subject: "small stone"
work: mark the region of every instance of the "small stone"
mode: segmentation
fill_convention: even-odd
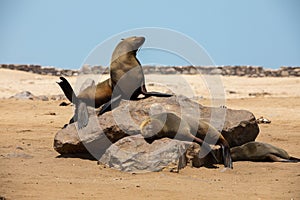
[[[69,103],[63,102],[58,105],[60,106],[67,106],[71,104]]]

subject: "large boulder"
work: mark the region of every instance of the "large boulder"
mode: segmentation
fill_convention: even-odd
[[[201,152],[201,146],[197,143],[164,138],[156,140],[151,144],[147,143],[141,135],[136,135],[134,136],[129,136],[121,139],[110,146],[99,160],[98,163],[102,165],[122,171],[129,172],[155,172],[162,171],[179,172],[179,170],[187,166],[194,167],[200,167],[204,166],[211,167],[217,167],[213,164],[222,164],[222,155],[220,146],[211,146],[215,159],[210,153],[208,154]]]
[[[119,106],[112,111],[97,117],[95,112],[91,110],[91,115],[88,126],[80,130],[77,129],[77,123],[69,124],[66,128],[59,130],[54,139],[54,149],[61,154],[78,153],[84,153],[89,152],[97,159],[101,158],[106,149],[112,144],[124,137],[131,135],[136,135],[140,133],[139,127],[143,120],[147,118],[149,115],[158,113],[164,111],[173,112],[182,117],[199,117],[207,121],[217,128],[227,140],[231,147],[238,146],[250,141],[254,141],[259,132],[259,129],[254,116],[251,112],[244,110],[234,110],[222,107],[205,107],[183,96],[173,96],[168,98],[156,97],[150,97],[145,99],[141,99],[137,101],[128,101],[122,100]]]
[[[106,151],[104,155],[100,158],[99,163],[107,166],[113,168],[117,169],[121,171],[132,172],[159,171],[167,168],[171,171],[177,171],[182,168],[186,166],[186,160],[185,153],[188,147],[190,142],[186,142],[164,138],[155,141],[151,144],[147,143],[141,135],[136,135],[123,138],[109,147]]]
[[[136,135],[134,136],[129,136],[121,139],[109,147],[100,159],[98,163],[102,165],[122,171],[129,172],[155,172],[164,170],[165,171],[176,172],[188,165],[193,167],[210,166],[214,164],[220,163],[221,157],[220,148],[212,146],[212,150],[218,160],[217,162],[211,155],[201,154],[201,147],[198,143],[176,140],[174,139],[164,138],[157,140],[150,144],[146,142],[141,135]]]

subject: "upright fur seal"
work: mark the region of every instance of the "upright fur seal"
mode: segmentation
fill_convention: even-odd
[[[137,51],[141,47],[145,40],[145,37],[138,37],[134,36],[122,40],[116,47],[112,55],[110,67],[110,74],[111,78],[94,86],[88,87],[77,96],[75,94],[69,82],[64,78],[60,76],[61,82],[58,83],[69,100],[76,105],[75,115],[69,122],[78,121],[78,128],[80,129],[88,124],[88,115],[86,105],[93,106],[97,108],[103,105],[99,113],[100,115],[111,109],[111,105],[118,105],[121,99],[125,99],[136,100],[141,93],[146,97],[153,96],[168,97],[172,96],[172,94],[167,94],[156,92],[147,92],[145,85],[145,80],[142,67],[136,56]]]
[[[230,148],[228,143],[219,131],[218,131],[208,123],[200,119],[198,123],[192,120],[187,121],[182,119],[175,114],[166,112],[167,113],[162,113],[153,115],[142,122],[140,126],[142,136],[144,137],[146,141],[151,143],[153,140],[165,137],[171,138],[175,138],[180,140],[193,141],[203,146],[207,150],[211,150],[208,144],[203,141],[205,137],[208,143],[216,142],[216,144],[220,145],[222,149],[222,153],[223,163],[226,168],[233,168],[232,161],[230,154]],[[195,136],[191,134],[195,132]]]
[[[69,83],[64,77],[60,77],[61,81],[57,82],[70,102],[71,102],[76,106],[75,113],[73,117],[70,121],[70,123],[75,122],[73,121],[78,121],[78,128],[80,129],[84,127],[88,124],[88,112],[86,106],[91,106],[97,108],[99,107],[110,100],[112,95],[111,79],[108,79],[95,85],[92,85],[88,87],[78,94],[78,96],[75,95],[74,91]]]
[[[116,47],[112,55],[110,67],[110,73],[112,86],[113,90],[113,94],[115,101],[109,102],[105,105],[103,107],[99,114],[101,114],[107,111],[112,103],[118,104],[121,99],[136,100],[140,94],[143,94],[146,98],[152,96],[165,97],[169,97],[173,94],[168,94],[156,92],[147,92],[145,85],[145,80],[143,70],[140,62],[136,57],[138,51],[145,41],[145,37],[140,37],[132,36],[122,40]]]
[[[234,147],[230,149],[231,155],[233,161],[263,161],[282,162],[300,162],[300,158],[290,157],[286,151],[282,149],[266,143],[258,142],[249,142],[245,144],[240,146]]]

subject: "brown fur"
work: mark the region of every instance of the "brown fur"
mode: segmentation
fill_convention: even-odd
[[[83,101],[85,102],[89,102],[86,104],[89,105],[96,107],[94,108],[98,108],[102,105],[110,100],[112,94],[111,81],[112,80],[108,79],[104,81],[99,83],[95,86],[90,86],[85,89],[82,91],[80,93],[77,97]]]
[[[137,52],[144,42],[146,38],[142,37],[138,37],[134,36],[122,40],[116,47],[112,55],[110,67],[110,73],[113,91],[115,89],[116,95],[120,95],[126,99],[133,99],[131,100],[137,99],[140,94],[147,96],[145,97],[151,96],[169,97],[173,95],[155,92],[147,92],[145,85],[145,79],[143,70],[140,62],[136,57]]]
[[[141,134],[145,137],[146,141],[151,142],[156,139],[162,138],[164,137],[173,138],[181,140],[194,141],[201,145],[205,144],[203,140],[210,144],[218,144],[223,148],[222,156],[225,167],[232,168],[232,163],[230,155],[228,142],[226,140],[219,131],[218,131],[208,123],[202,120],[197,123],[190,121],[186,121],[182,119],[173,113],[159,113],[161,114],[154,115],[143,121],[140,127],[141,129]],[[197,126],[194,125],[197,124]]]
[[[137,98],[142,92],[141,87],[144,87],[145,83],[144,75],[142,67],[136,56],[137,51],[145,41],[145,37],[137,37],[133,36],[135,37],[130,37],[122,40],[116,47],[112,55],[110,67],[110,74],[113,88],[118,87],[122,93],[123,98]]]
[[[165,97],[169,97],[173,95],[156,92],[147,92],[145,85],[145,80],[143,70],[141,65],[139,61],[136,57],[137,52],[144,42],[146,38],[133,36],[122,40],[116,47],[112,55],[110,67],[111,85],[113,91],[112,100],[105,104],[102,108],[99,114],[102,114],[110,110],[114,107],[118,106],[120,99],[137,100],[140,94],[143,94],[146,98],[152,96]]]
[[[69,123],[74,123],[72,122],[78,121],[78,128],[80,129],[84,127],[88,124],[89,118],[87,108],[87,106],[90,106],[98,108],[99,107],[110,100],[112,95],[112,93],[111,80],[109,79],[97,84],[96,87],[94,84],[90,86],[85,89],[77,96],[75,94],[71,86],[67,80],[63,77],[60,77],[61,81],[62,82],[58,82],[59,85],[65,94],[69,101],[75,104],[75,113],[73,117],[71,119]]]
[[[243,145],[231,148],[231,154],[233,161],[262,161],[283,162],[299,162],[300,160],[300,159],[292,157],[290,157],[286,151],[282,149],[266,143],[256,142],[249,142]]]

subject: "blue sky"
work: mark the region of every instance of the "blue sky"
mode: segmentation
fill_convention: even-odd
[[[51,0],[47,1],[29,0],[0,0],[0,63],[28,63],[55,66],[61,68],[78,68],[82,65],[89,54],[98,44],[119,33],[132,29],[147,27],[158,27],[170,29],[183,33],[194,40],[206,50],[216,65],[259,65],[268,68],[277,68],[283,65],[300,66],[300,0],[245,0],[177,1],[137,1],[133,0],[127,1],[105,1]],[[151,62],[167,65],[182,65],[186,63],[181,60],[159,53],[152,53]],[[142,64],[148,62],[146,50],[138,56]],[[107,65],[107,60],[101,59],[95,64]]]

